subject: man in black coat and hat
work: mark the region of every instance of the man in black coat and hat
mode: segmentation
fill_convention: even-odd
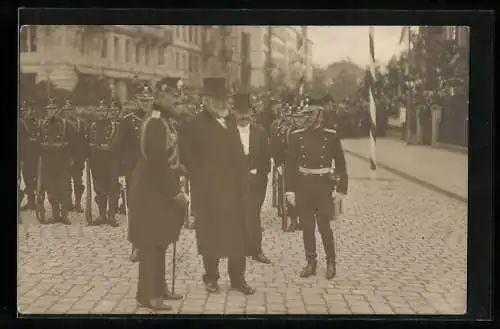
[[[220,293],[218,264],[220,258],[228,258],[228,270],[232,288],[248,295],[256,292],[245,281],[246,256],[251,256],[252,228],[254,224],[248,214],[248,162],[241,143],[235,119],[224,104],[227,93],[225,78],[213,77],[204,79],[204,110],[184,125],[180,135],[181,159],[187,170],[191,185],[192,192],[198,196],[195,206],[196,218],[196,233],[198,252],[202,255],[205,273],[203,278],[207,291],[213,293]]]
[[[140,250],[139,257],[139,278],[136,299],[139,305],[158,310],[171,310],[172,306],[164,304],[165,299],[181,299],[167,289],[165,281],[165,252],[169,245],[177,241],[183,224],[186,206],[188,202],[187,195],[181,190],[180,175],[185,173],[180,162],[178,147],[178,138],[175,126],[172,121],[179,116],[179,109],[173,96],[167,92],[160,92],[153,106],[152,112],[144,121],[141,127],[140,138],[140,156],[136,167],[133,171],[129,196],[129,241]]]
[[[270,264],[271,262],[264,254],[262,248],[261,211],[262,206],[265,199],[269,174],[271,166],[269,139],[264,128],[251,122],[252,120],[252,112],[249,94],[240,92],[233,96],[233,100],[234,108],[233,112],[236,120],[240,137],[248,163],[249,172],[248,177],[250,195],[249,196],[249,215],[253,221],[254,225],[252,231],[257,233],[251,247],[253,252],[252,259],[265,264]]]

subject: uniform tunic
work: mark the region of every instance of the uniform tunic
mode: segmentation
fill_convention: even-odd
[[[20,159],[22,163],[22,167],[21,171],[25,184],[25,192],[28,198],[28,203],[35,203],[35,194],[37,179],[37,166],[40,153],[39,134],[39,122],[34,116],[20,118],[20,142],[19,147]]]
[[[302,225],[306,258],[311,259],[316,258],[314,230],[317,221],[327,257],[334,258],[335,254],[332,230],[329,223],[334,215],[334,208],[331,194],[335,188],[339,192],[346,194],[348,185],[345,159],[340,141],[334,130],[319,128],[317,129],[299,129],[292,132],[289,137],[289,141],[286,164],[287,168],[287,192],[295,192],[297,209]],[[307,174],[301,173],[301,168],[325,170],[325,174]],[[337,186],[326,169],[334,167],[339,179]]]
[[[75,195],[75,202],[79,204],[81,200],[85,188],[83,184],[83,171],[85,167],[85,161],[88,156],[89,150],[89,146],[86,134],[86,123],[80,118],[75,117],[68,120],[69,123],[74,127],[75,133],[75,147],[72,156],[73,158],[70,176],[69,196],[71,201],[72,191]],[[71,187],[71,180],[73,184]]]

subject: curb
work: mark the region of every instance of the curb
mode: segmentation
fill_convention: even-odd
[[[453,192],[451,192],[440,187],[418,178],[412,175],[406,173],[402,171],[386,165],[382,163],[377,163],[377,166],[382,168],[390,172],[406,179],[412,182],[428,188],[442,194],[464,203],[468,203],[468,198],[464,198],[464,197]],[[359,154],[351,151],[345,148],[344,147],[344,152],[349,154],[359,159],[364,160],[368,162],[370,161],[368,157]]]

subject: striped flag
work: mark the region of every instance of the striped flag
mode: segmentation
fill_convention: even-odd
[[[375,145],[376,147],[376,106],[373,92],[376,78],[375,73],[376,65],[374,47],[374,29],[371,25],[369,28],[369,46],[370,64],[370,68],[368,76],[368,89],[369,99],[370,121],[370,136],[369,140],[370,144],[370,170],[373,178],[375,178],[376,168]]]

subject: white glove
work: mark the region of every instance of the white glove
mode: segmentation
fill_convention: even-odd
[[[283,170],[282,166],[278,166],[277,169],[278,174],[281,175],[283,174]]]
[[[296,200],[295,193],[293,192],[286,192],[285,195],[288,202],[288,203],[294,207],[296,206]]]
[[[126,184],[125,176],[120,176],[119,178],[119,182],[121,186],[125,186]]]
[[[332,193],[332,200],[337,200],[342,201],[345,196],[343,193],[334,191]]]

